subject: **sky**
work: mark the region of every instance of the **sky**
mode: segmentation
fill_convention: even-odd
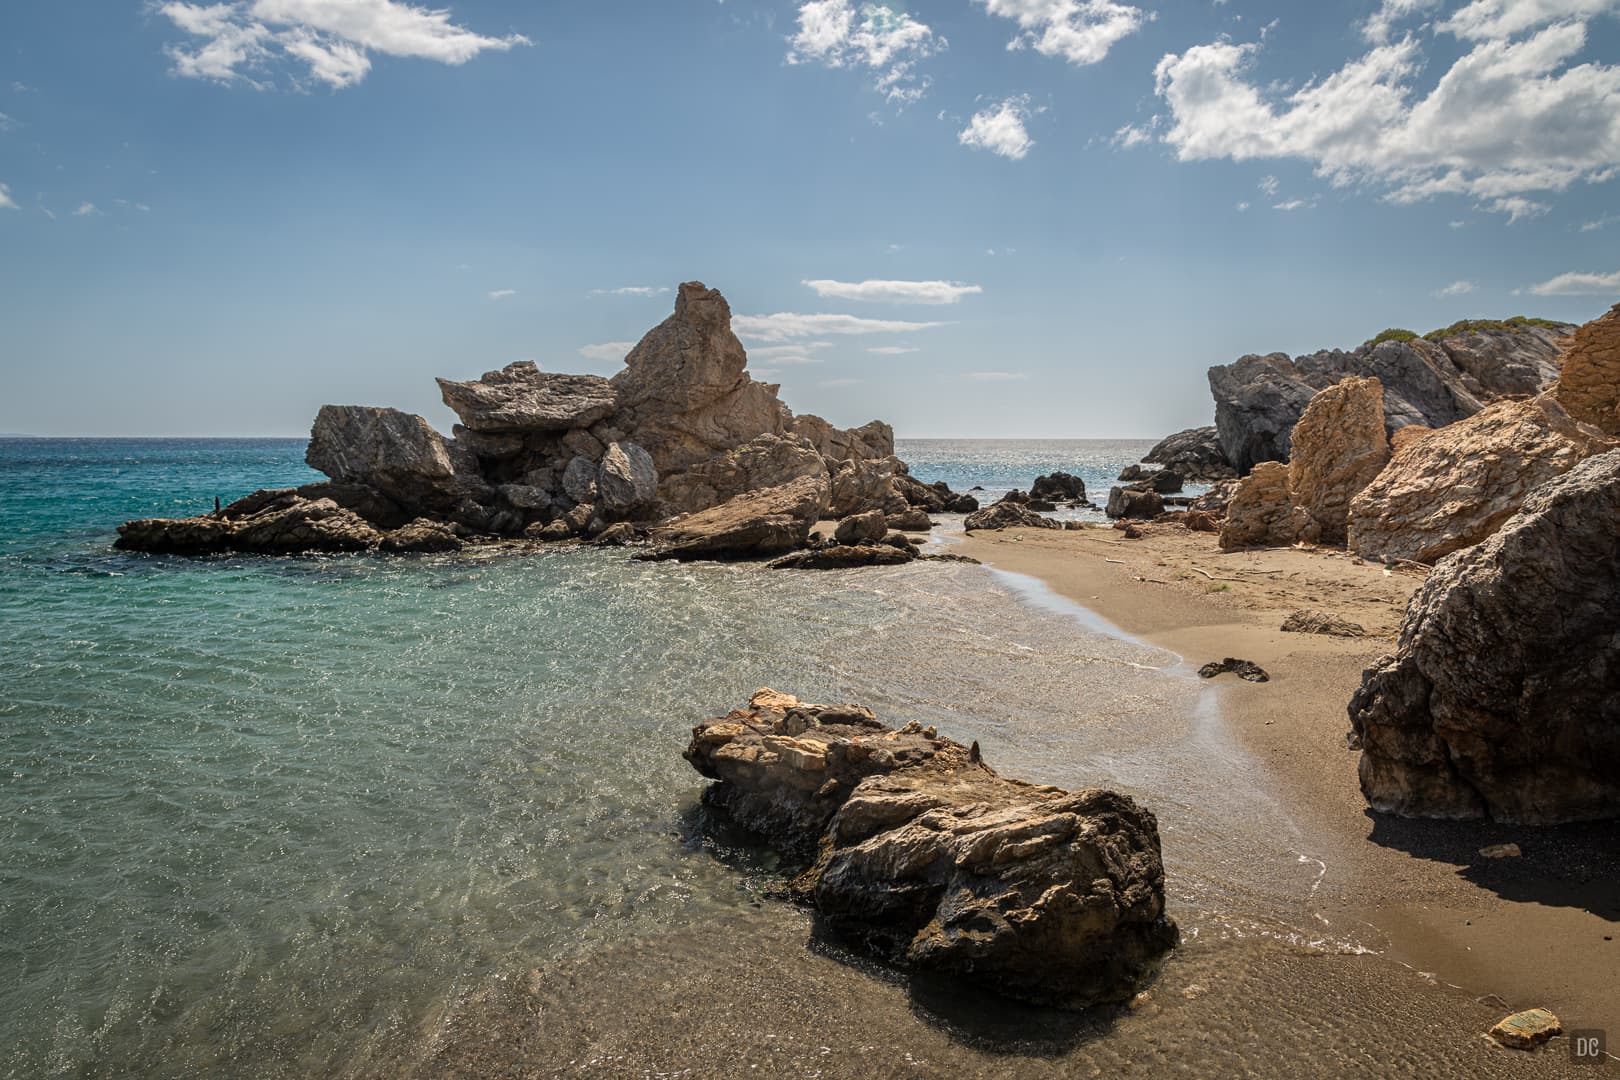
[[[669,314],[678,283],[698,279],[726,294],[756,377],[780,383],[788,405],[848,425],[882,417],[911,437],[1152,437],[1211,421],[1205,369],[1247,353],[1353,347],[1387,326],[1425,331],[1464,318],[1525,314],[1584,322],[1620,300],[1620,0],[1191,0],[1137,5],[1126,0],[591,0],[585,3],[451,0],[442,9],[393,0],[12,0],[0,19],[0,432],[70,435],[304,435],[320,403],[395,405],[450,427],[432,377],[469,378],[524,358],[550,370],[614,374],[631,344]]]

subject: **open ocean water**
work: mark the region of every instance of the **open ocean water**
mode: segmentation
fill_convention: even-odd
[[[130,517],[195,513],[253,490],[308,481],[300,440],[5,440],[0,457],[0,1077],[292,1076],[454,1071],[437,1055],[530,1028],[534,1017],[491,1003],[492,988],[530,979],[547,1018],[580,1042],[528,1052],[533,1073],[642,1074],[618,1058],[577,1057],[576,1046],[636,1037],[690,1075],[716,1075],[714,1035],[604,1030],[633,1024],[626,994],[648,1002],[689,978],[727,979],[705,944],[722,932],[747,972],[833,983],[827,998],[893,994],[892,978],[855,962],[836,965],[806,943],[804,915],[761,897],[776,870],[770,853],[724,848],[695,827],[701,780],[680,757],[693,722],[734,708],[762,684],[815,700],[861,701],[895,724],[915,718],[965,742],[976,738],[999,771],[1046,783],[1123,788],[1158,813],[1184,957],[1237,940],[1352,953],[1357,943],[1326,932],[1312,905],[1325,864],[1259,782],[1260,768],[1222,732],[1213,695],[1177,658],[1117,636],[1029,581],[955,563],[836,573],[779,573],[748,565],[635,563],[620,552],[568,548],[523,555],[181,559],[114,552],[114,526]],[[995,493],[1060,467],[1083,475],[1095,498],[1149,443],[915,441],[899,448],[920,478]],[[902,1008],[884,1045],[930,1040],[950,1023]],[[894,1058],[836,1044],[877,1075],[927,1075]]]

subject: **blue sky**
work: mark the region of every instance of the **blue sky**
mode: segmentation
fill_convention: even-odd
[[[1151,436],[1210,420],[1204,369],[1246,353],[1354,345],[1388,325],[1425,330],[1465,317],[1528,313],[1582,322],[1620,299],[1620,0],[1374,0],[1326,5],[1238,0],[1133,5],[1122,0],[935,0],[904,3],[671,0],[572,4],[461,0],[440,11],[391,0],[237,0],[225,3],[19,0],[0,9],[0,430],[45,434],[302,434],[323,401],[397,405],[449,426],[431,377],[468,377],[522,358],[552,369],[614,373],[625,346],[667,315],[675,283],[699,278],[729,296],[752,362],[796,410],[851,424],[882,416],[908,436]]]

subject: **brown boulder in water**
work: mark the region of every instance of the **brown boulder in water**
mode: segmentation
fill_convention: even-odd
[[[648,558],[681,560],[744,557],[785,552],[804,546],[814,523],[819,520],[828,502],[828,487],[825,478],[804,477],[782,486],[744,493],[720,505],[675,520],[652,530],[651,538],[656,547]]]

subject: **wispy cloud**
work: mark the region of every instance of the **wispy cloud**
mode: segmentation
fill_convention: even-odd
[[[0,182],[0,208],[9,209],[19,209],[17,205],[11,197],[9,186]]]
[[[1468,294],[1476,290],[1477,286],[1476,282],[1465,280],[1457,280],[1436,291],[1434,295],[1441,297],[1454,297]]]
[[[78,217],[97,216],[103,214],[91,201],[86,201],[73,211],[73,215]]]
[[[1135,7],[1109,0],[976,0],[989,14],[1015,20],[1022,32],[1008,43],[1008,50],[1031,48],[1044,55],[1059,57],[1075,65],[1089,65],[1103,60],[1114,45],[1137,30],[1154,16]]]
[[[1025,126],[1025,120],[1030,114],[1028,95],[1008,97],[995,105],[979,111],[972,116],[967,127],[958,133],[959,143],[964,146],[986,150],[1012,160],[1022,160],[1035,144]]]
[[[978,285],[939,280],[925,281],[881,280],[868,280],[860,282],[845,282],[827,279],[814,279],[801,282],[821,296],[847,300],[938,305],[958,303],[964,296],[981,294],[984,290]]]
[[[609,289],[591,289],[591,296],[602,296],[606,295],[617,296],[653,297],[671,292],[668,287],[636,286],[627,286]]]
[[[901,108],[925,97],[932,79],[916,75],[916,63],[947,48],[947,41],[905,12],[887,4],[867,2],[858,6],[848,0],[811,0],[798,6],[797,31],[789,40],[788,64],[817,63],[830,68],[866,68],[874,73],[873,88]]]
[[[1289,212],[1303,208],[1308,208],[1314,204],[1304,199],[1296,198],[1280,202],[1273,205],[1273,209],[1280,211]]]
[[[970,372],[963,376],[966,380],[978,382],[1001,382],[1022,380],[1027,378],[1027,374],[1019,372],[991,371]]]
[[[1581,224],[1580,232],[1589,232],[1601,230],[1611,225],[1620,224],[1620,214],[1607,214]]]
[[[736,315],[732,321],[733,329],[739,336],[769,343],[783,342],[802,337],[817,337],[825,335],[855,335],[885,333],[907,333],[949,325],[944,322],[930,322],[872,319],[845,314],[806,314],[785,312],[766,315]]]
[[[17,121],[6,113],[0,112],[0,133],[9,132],[15,130],[18,125]]]
[[[1362,35],[1370,44],[1381,45],[1387,43],[1395,26],[1400,23],[1439,6],[1440,0],[1383,0],[1381,7],[1361,25]]]
[[[242,0],[205,4],[168,0],[152,7],[195,41],[165,45],[175,75],[227,83],[239,81],[263,88],[278,66],[290,63],[305,70],[295,82],[307,79],[338,89],[359,83],[371,69],[370,53],[430,60],[460,66],[486,50],[504,51],[530,42],[524,36],[487,37],[454,24],[448,10],[434,10],[392,0]]]
[[[506,299],[516,295],[516,290],[512,289],[498,289],[487,292],[487,298],[493,301],[498,301]]]
[[[920,351],[919,347],[909,346],[878,346],[876,347],[869,347],[866,351],[873,354],[889,356],[903,355]]]
[[[1273,175],[1267,175],[1260,178],[1257,184],[1258,189],[1264,194],[1268,196],[1274,196],[1278,193],[1280,186],[1279,180]]]
[[[1534,295],[1545,296],[1615,296],[1620,293],[1620,271],[1609,273],[1568,272],[1529,287],[1529,292]]]
[[[636,342],[608,342],[604,343],[585,345],[578,350],[580,356],[586,359],[594,361],[621,361],[635,346]]]

